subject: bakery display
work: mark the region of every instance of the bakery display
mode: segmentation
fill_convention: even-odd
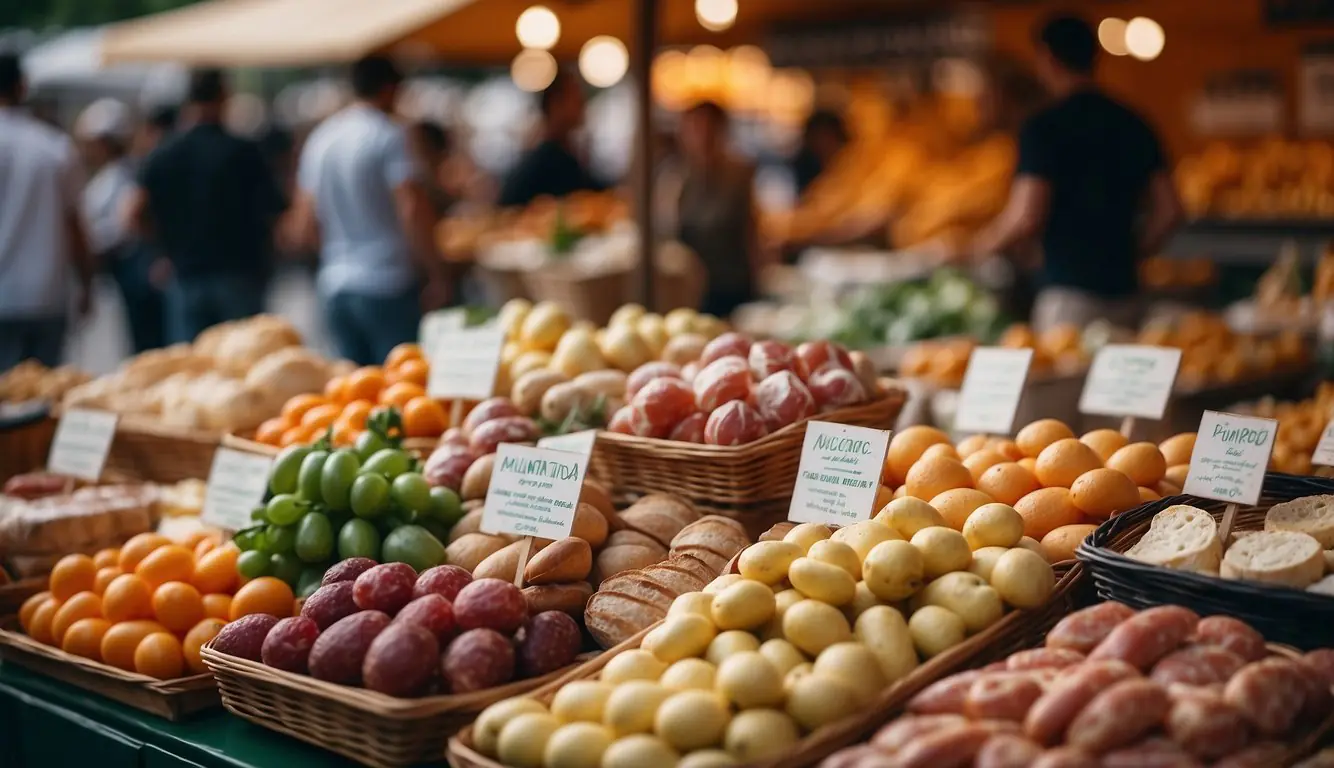
[[[37,400],[52,402],[59,402],[67,391],[87,382],[91,377],[86,373],[68,365],[55,368],[50,368],[35,360],[30,359],[22,362],[7,371],[0,372],[0,403],[13,403]]]
[[[159,513],[156,506],[159,490],[153,485],[108,485],[83,487],[71,492],[55,492],[31,500],[6,495],[0,497],[0,554],[6,567],[19,576],[45,574],[63,556],[69,553],[91,553],[109,547],[114,547],[133,536],[153,530]]]

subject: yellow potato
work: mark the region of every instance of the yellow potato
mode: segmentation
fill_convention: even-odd
[[[889,503],[875,516],[874,520],[884,524],[895,530],[902,538],[909,539],[922,529],[927,527],[947,525],[944,519],[928,502],[916,498],[905,496]]]
[[[729,757],[747,764],[778,758],[791,751],[799,740],[800,734],[795,722],[784,712],[774,709],[751,709],[738,713],[729,723],[724,739],[724,745]]]
[[[500,732],[497,744],[497,759],[505,765],[517,768],[542,768],[544,751],[548,740],[562,724],[555,716],[545,713],[527,713],[518,716],[505,725]]]
[[[613,736],[610,730],[599,723],[577,722],[563,725],[552,734],[548,740],[544,751],[543,762],[546,768],[599,768],[603,754],[613,741]]]
[[[978,549],[973,552],[973,559],[967,571],[990,581],[992,571],[999,558],[1010,550],[1004,547],[996,546],[989,546]]]
[[[991,503],[982,506],[972,512],[964,523],[962,533],[970,548],[975,550],[990,546],[1015,547],[1024,534],[1024,519],[1011,505],[997,503]]]
[[[879,663],[880,669],[887,683],[893,683],[917,668],[918,660],[908,625],[900,611],[890,606],[877,606],[864,611],[855,623],[855,637],[873,653]]]
[[[773,617],[761,629],[759,633],[762,640],[777,638],[781,639],[783,635],[782,624],[783,616],[787,609],[807,598],[795,589],[786,589],[775,594],[775,611]]]
[[[1042,606],[1048,599],[1054,587],[1055,577],[1051,565],[1042,557],[1028,550],[1017,548],[1009,551],[998,559],[994,567],[989,581],[1004,602],[1016,608],[1031,609]]]
[[[589,722],[598,723],[602,721],[605,704],[613,689],[612,685],[605,682],[589,680],[572,681],[558,690],[551,701],[551,713],[563,722]]]
[[[861,579],[861,562],[864,557],[852,546],[846,543],[831,540],[818,542],[811,546],[807,553],[808,558],[839,567],[846,571],[854,580]],[[868,521],[859,525],[873,524]]]
[[[854,688],[864,703],[870,703],[887,683],[881,671],[876,655],[866,646],[859,642],[845,642],[835,644],[823,650],[815,660],[813,672],[818,676],[825,676],[840,680]]]
[[[784,676],[794,668],[807,662],[806,657],[791,643],[782,639],[772,639],[764,642],[759,648],[759,653],[769,660],[778,670]]]
[[[837,606],[844,605],[853,599],[856,589],[856,582],[850,574],[839,566],[819,561],[809,557],[800,557],[790,565],[788,577],[793,587],[807,597]]]
[[[846,544],[853,549],[859,561],[864,560],[871,549],[876,545],[884,541],[893,540],[900,540],[904,538],[898,531],[886,524],[872,520],[866,520],[838,530],[832,537],[832,541]]]
[[[756,650],[737,654],[727,659],[718,669],[716,684],[717,690],[740,709],[780,706],[784,700],[783,677],[777,668],[764,656]]]
[[[923,605],[934,605],[948,609],[962,618],[969,633],[980,632],[998,621],[1004,613],[1004,606],[998,591],[977,575],[962,571],[949,573],[930,583],[914,598],[914,602]]]
[[[926,570],[925,558],[920,550],[909,542],[898,540],[881,542],[872,549],[863,565],[864,583],[871,593],[881,600],[888,602],[902,600],[916,593],[925,582]]]
[[[786,708],[787,713],[800,725],[808,730],[815,730],[822,726],[853,715],[859,710],[861,701],[855,689],[840,680],[813,673],[797,680],[789,692]]]
[[[636,680],[627,682],[617,686],[606,703],[603,722],[619,737],[639,733],[647,733],[652,731],[658,707],[674,692],[657,683]]]
[[[687,658],[675,662],[666,669],[659,680],[660,684],[669,689],[675,690],[698,689],[711,691],[715,688],[716,669],[715,665],[705,660],[696,658]]]
[[[675,768],[731,768],[740,764],[731,755],[720,749],[699,750],[684,756],[677,764]],[[731,722],[735,722],[736,718],[733,718]]]
[[[478,750],[489,756],[495,756],[500,732],[506,724],[520,715],[532,713],[546,713],[547,709],[540,703],[532,699],[522,698],[512,698],[503,700],[486,708],[476,720],[473,732],[475,744]]]
[[[621,738],[612,743],[604,753],[600,768],[675,768],[680,758],[680,754],[660,738],[641,733]]]
[[[707,592],[692,592],[679,595],[672,603],[668,611],[668,615],[678,615],[688,613],[692,613],[711,618],[711,608],[715,595]]]
[[[925,658],[931,658],[963,642],[967,634],[967,630],[962,618],[945,608],[928,604],[915,612],[908,622],[908,628],[915,648]]]
[[[719,633],[708,646],[705,657],[708,662],[715,665],[719,665],[727,658],[739,652],[758,650],[760,643],[757,637],[749,632],[738,630],[731,630]]]
[[[723,737],[730,719],[730,712],[726,703],[718,694],[711,691],[688,690],[675,693],[663,702],[657,711],[654,723],[654,732],[674,749],[685,752],[711,747],[722,743]]]
[[[870,608],[883,604],[879,598],[870,590],[865,581],[858,581],[855,588],[855,592],[852,600],[842,607],[843,612],[850,622],[854,622],[864,612]]]
[[[851,629],[847,620],[839,610],[828,604],[817,600],[807,599],[799,602],[787,609],[783,618],[783,630],[785,638],[802,651],[813,656],[834,643],[843,642],[851,638]]]
[[[742,551],[738,563],[739,570],[742,577],[755,580],[771,586],[786,578],[788,568],[793,561],[804,554],[802,548],[796,544],[785,541],[768,541],[755,543]]]
[[[705,593],[716,595],[728,587],[744,579],[740,574],[726,573],[718,576],[703,589]]]
[[[604,667],[600,677],[603,682],[614,685],[632,680],[657,681],[668,666],[648,650],[641,648],[626,651],[611,658]]]
[[[972,561],[972,551],[962,533],[947,527],[933,526],[921,530],[912,536],[911,542],[922,554],[926,577],[935,578],[951,572],[966,570]]]
[[[817,542],[829,539],[832,533],[826,525],[814,523],[801,523],[794,527],[783,537],[782,541],[794,544],[800,547],[803,555]]]
[[[694,614],[685,614],[667,618],[658,626],[645,636],[641,645],[642,649],[651,653],[666,665],[684,658],[700,656],[704,653],[716,635],[717,631],[710,619]]]
[[[710,612],[712,623],[722,630],[751,629],[762,626],[774,616],[776,608],[776,598],[771,588],[763,582],[742,578],[724,589],[713,598]]]

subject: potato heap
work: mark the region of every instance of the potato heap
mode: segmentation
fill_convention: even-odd
[[[1068,426],[1055,419],[1041,419],[1022,428],[1013,440],[974,435],[952,445],[944,431],[919,425],[896,433],[889,444],[882,476],[882,498],[910,496],[930,501],[952,529],[963,530],[971,512],[994,501],[1013,506],[1022,518],[1024,535],[1040,542],[1052,563],[1071,558],[1079,543],[1103,520],[1143,503],[1182,492],[1196,435],[1183,432],[1156,445],[1146,442],[1131,443],[1116,430],[1098,429],[1077,438]]]
[[[741,552],[737,573],[724,575],[700,592],[683,594],[674,601],[665,620],[644,637],[641,647],[612,656],[598,678],[568,683],[546,706],[532,699],[510,699],[483,711],[473,730],[475,747],[515,768],[652,768],[677,765],[693,768],[742,764],[784,754],[806,734],[870,707],[881,693],[929,658],[998,622],[1009,607],[1032,608],[1045,603],[1054,586],[1054,571],[1041,555],[1019,546],[1023,522],[1013,509],[996,503],[975,511],[966,534],[943,526],[941,515],[920,499],[894,501],[875,518],[835,531],[817,523],[796,525],[779,540],[762,541]]]

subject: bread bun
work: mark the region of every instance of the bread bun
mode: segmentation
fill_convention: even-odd
[[[1140,540],[1125,553],[1127,557],[1160,566],[1192,572],[1217,572],[1223,555],[1217,524],[1208,512],[1186,505],[1174,505],[1155,515],[1148,530]]]
[[[1288,531],[1260,533],[1240,540],[1230,547],[1222,559],[1221,577],[1282,585],[1303,589],[1320,580],[1324,573],[1325,564],[1323,551],[1317,540],[1307,534]]]
[[[1265,520],[1265,531],[1289,531],[1303,533],[1315,538],[1324,550],[1334,548],[1334,495],[1319,495],[1299,498],[1275,505],[1267,512]]]

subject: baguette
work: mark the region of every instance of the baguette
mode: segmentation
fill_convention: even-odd
[[[1264,531],[1292,531],[1306,534],[1316,539],[1323,549],[1334,548],[1334,496],[1326,495],[1299,498],[1275,505],[1266,513]]]
[[[1223,557],[1222,545],[1218,536],[1218,526],[1208,512],[1186,505],[1174,505],[1154,516],[1149,529],[1140,540],[1126,552],[1126,556],[1143,562],[1174,569],[1200,573],[1218,571]]]
[[[1322,547],[1314,538],[1306,534],[1288,531],[1260,533],[1241,540],[1229,548],[1223,559],[1220,573],[1222,577],[1281,585],[1304,589],[1322,578],[1325,565]]]
[[[647,627],[665,617],[667,610],[624,594],[597,592],[590,597],[584,612],[585,625],[593,639],[603,648],[612,648]]]

